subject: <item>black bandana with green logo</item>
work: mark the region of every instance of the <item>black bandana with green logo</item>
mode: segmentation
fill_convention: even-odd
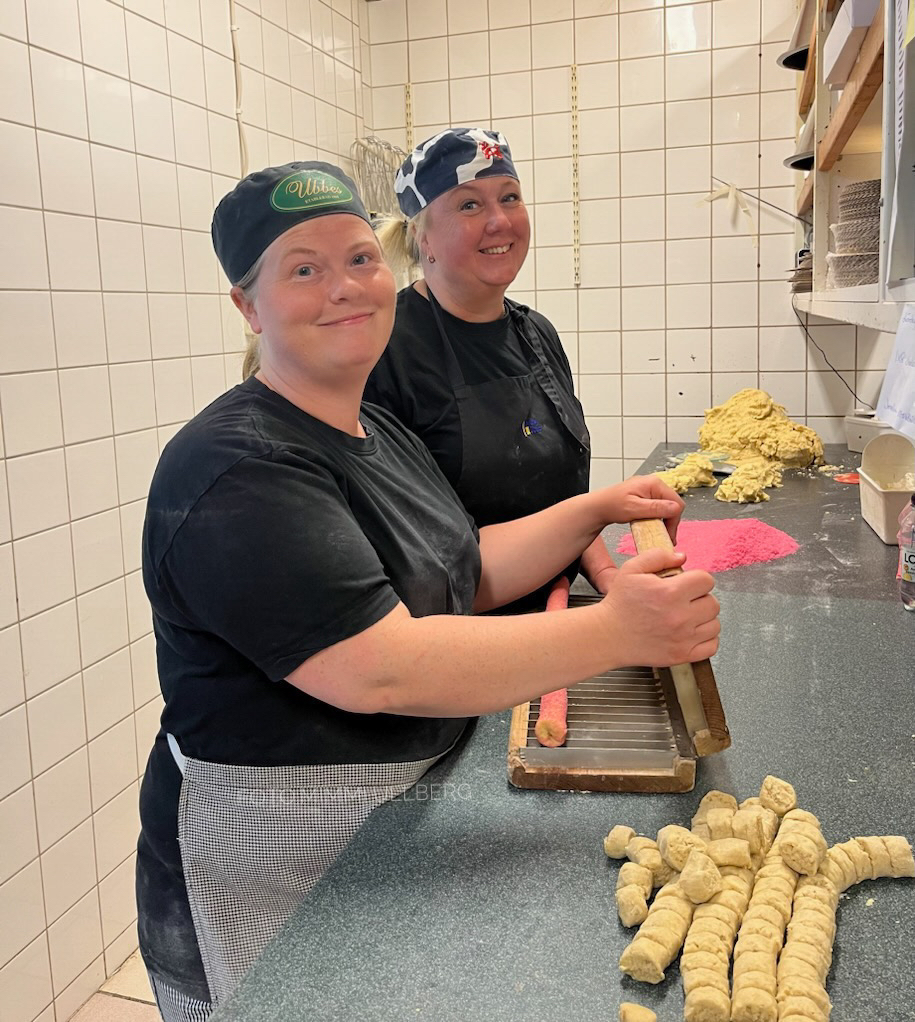
[[[211,227],[214,249],[232,285],[241,281],[258,258],[275,239],[300,222],[319,216],[347,213],[371,222],[353,180],[338,167],[318,161],[292,163],[259,171],[243,179],[217,206]]]

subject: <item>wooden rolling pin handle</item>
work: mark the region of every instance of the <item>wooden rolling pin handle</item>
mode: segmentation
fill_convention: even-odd
[[[630,523],[630,529],[637,552],[640,554],[652,549],[660,549],[672,552],[675,548],[663,520],[657,519],[647,519],[645,520],[635,520]],[[679,567],[671,567],[657,573],[659,577],[668,577],[682,573],[683,569]]]

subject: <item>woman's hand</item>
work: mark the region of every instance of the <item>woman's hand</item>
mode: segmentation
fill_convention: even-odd
[[[600,501],[606,523],[627,523],[635,520],[654,519],[664,520],[672,541],[676,542],[677,529],[685,504],[682,498],[670,487],[654,475],[638,475],[618,484],[596,492],[594,496]]]
[[[608,593],[600,606],[608,612],[608,647],[621,662],[661,667],[707,659],[717,651],[720,628],[718,601],[710,594],[715,582],[707,572],[696,570],[665,578],[658,578],[656,573],[667,568],[683,566],[684,554],[655,549],[631,558],[613,576]]]

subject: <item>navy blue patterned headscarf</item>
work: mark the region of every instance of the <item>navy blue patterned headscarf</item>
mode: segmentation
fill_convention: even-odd
[[[457,186],[482,177],[505,176],[518,179],[507,140],[500,132],[476,128],[456,128],[443,131],[416,147],[400,168],[395,179],[395,190],[401,210],[407,218],[412,218],[438,196]]]

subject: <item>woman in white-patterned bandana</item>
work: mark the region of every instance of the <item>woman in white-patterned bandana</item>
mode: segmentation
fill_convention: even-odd
[[[232,285],[231,295],[257,339],[259,370],[194,417],[165,447],[151,485],[143,541],[143,578],[152,606],[164,710],[142,783],[137,871],[140,945],[161,1013],[168,1022],[204,1021],[226,997],[375,807],[405,791],[458,741],[473,715],[497,711],[620,664],[677,663],[708,656],[717,648],[717,609],[710,576],[698,571],[662,581],[653,572],[682,563],[682,556],[655,551],[628,562],[600,604],[543,616],[474,617],[536,588],[580,554],[607,522],[663,517],[674,530],[684,502],[653,476],[571,499],[520,521],[477,530],[423,444],[386,411],[361,401],[366,378],[387,344],[394,315],[395,285],[354,184],[339,168],[313,161],[266,169],[241,181],[216,209],[212,227],[215,249]]]
[[[530,223],[508,141],[500,132],[473,127],[444,130],[415,148],[396,175],[395,190],[406,221],[394,218],[379,226],[379,236],[392,265],[401,269],[421,269],[422,278],[399,293],[393,338],[368,381],[365,398],[390,410],[423,441],[479,526],[501,522],[531,514],[589,488],[590,439],[565,353],[556,330],[544,316],[505,297],[528,255]],[[606,593],[615,565],[599,537],[582,556],[580,568],[595,588]],[[548,585],[501,612],[543,608]],[[578,559],[565,570],[571,581],[579,569]]]

